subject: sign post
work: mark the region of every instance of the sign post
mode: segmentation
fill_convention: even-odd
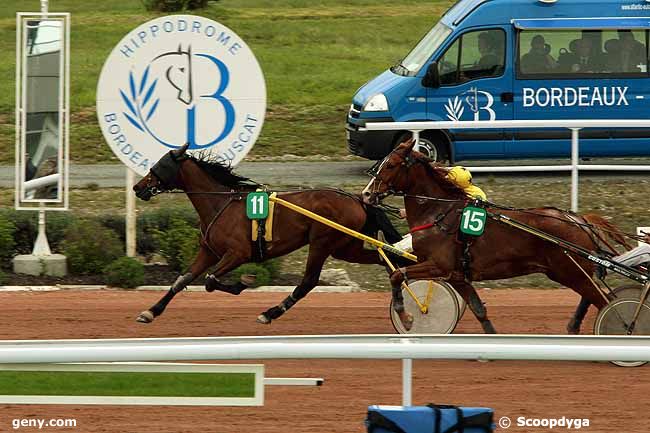
[[[45,224],[45,211],[63,211],[68,209],[69,192],[68,183],[69,153],[69,53],[70,21],[68,13],[48,13],[48,0],[41,0],[41,13],[17,13],[16,49],[16,153],[15,209],[38,211],[38,234],[32,254],[18,256],[13,259],[14,272],[35,275],[48,275],[61,276],[67,273],[65,256],[51,253],[46,235]]]

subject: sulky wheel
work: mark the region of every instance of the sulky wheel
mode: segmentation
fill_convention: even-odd
[[[413,323],[411,329],[407,331],[401,321],[398,314],[394,311],[391,300],[390,311],[391,321],[396,331],[401,334],[448,334],[453,332],[461,316],[458,301],[458,296],[455,290],[447,283],[428,280],[410,282],[409,286],[422,305],[427,303],[429,298],[427,313],[422,313],[419,307],[413,298],[405,289],[402,290],[405,311],[413,315]]]
[[[633,331],[631,334],[628,332],[629,326],[632,321],[639,303],[639,298],[622,298],[614,300],[601,310],[594,324],[594,335],[650,335],[650,306],[646,303],[642,306]],[[637,367],[647,363],[644,361],[613,361],[614,364],[623,367]]]
[[[640,299],[642,293],[643,287],[640,285],[626,285],[628,286],[619,287],[613,290],[612,289],[612,293],[615,297],[615,299],[628,298],[636,299]],[[646,299],[646,304],[650,305],[650,299]]]
[[[452,288],[457,297],[457,301],[459,306],[459,321],[463,317],[467,308],[467,304],[460,294],[459,294],[452,285]]]

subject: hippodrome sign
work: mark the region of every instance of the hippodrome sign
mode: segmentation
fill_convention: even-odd
[[[130,168],[143,176],[164,153],[188,143],[190,150],[207,151],[223,162],[235,165],[249,152],[260,134],[266,109],[266,88],[262,71],[253,53],[243,40],[230,29],[210,19],[191,15],[171,15],[157,18],[141,25],[125,36],[115,47],[103,66],[97,89],[97,115],[104,137],[115,154]]]

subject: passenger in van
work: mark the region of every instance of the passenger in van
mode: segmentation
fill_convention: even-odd
[[[574,41],[575,43],[574,53],[571,62],[570,72],[576,73],[599,72],[605,68],[605,60],[601,53],[596,53],[593,48],[591,39],[584,38]]]
[[[633,33],[629,30],[618,30],[618,43],[618,56],[617,60],[618,68],[615,70],[622,72],[645,72],[647,68],[647,60],[646,49],[643,43],[636,41]]]
[[[620,70],[620,48],[619,50],[620,42],[618,39],[611,39],[606,41],[604,45],[605,57],[605,70],[608,72],[614,72]]]
[[[478,37],[478,44],[479,52],[481,56],[476,66],[480,67],[480,69],[491,69],[500,64],[499,57],[496,52],[496,48],[494,39],[489,32],[481,32]]]
[[[541,35],[535,35],[531,41],[531,47],[528,53],[522,56],[520,64],[521,72],[529,74],[541,74],[550,72],[558,66],[555,60],[550,54],[551,49],[550,45],[546,44],[544,37]]]

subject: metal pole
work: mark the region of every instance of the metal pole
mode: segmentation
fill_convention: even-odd
[[[571,128],[571,142],[572,146],[571,151],[571,173],[572,171],[571,180],[571,210],[574,212],[578,212],[579,167],[579,132],[580,128]]]
[[[43,206],[39,207],[38,220],[38,234],[35,242],[34,247],[32,254],[36,256],[44,256],[51,255],[51,251],[49,245],[46,234],[45,214],[45,210]]]
[[[136,257],[136,199],[133,187],[135,184],[135,172],[127,167],[126,170],[126,246],[126,255],[129,257]]]
[[[415,141],[415,143],[414,150],[419,151],[419,145],[420,131],[418,130],[413,130],[412,133],[412,137]]]
[[[403,391],[402,406],[412,406],[412,359],[402,359],[402,384]]]
[[[48,5],[49,1],[47,0],[41,0],[41,13],[46,14],[44,13],[48,13]]]

